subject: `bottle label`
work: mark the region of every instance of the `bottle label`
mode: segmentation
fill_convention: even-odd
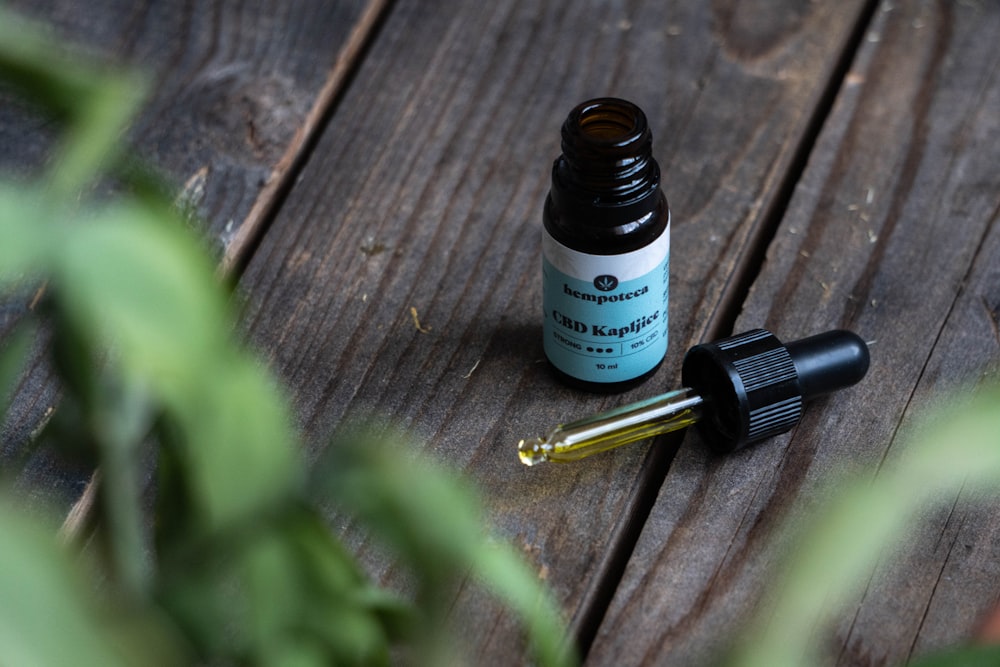
[[[665,356],[668,341],[669,217],[667,227],[655,241],[635,251],[616,255],[592,255],[571,249],[555,240],[543,229],[543,309],[544,351],[555,367],[571,376],[585,381],[609,383],[631,380],[653,369]]]

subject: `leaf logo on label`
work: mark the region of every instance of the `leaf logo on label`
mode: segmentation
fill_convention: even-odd
[[[596,289],[606,292],[614,290],[618,286],[619,282],[615,276],[611,275],[600,275],[595,278],[593,283]]]

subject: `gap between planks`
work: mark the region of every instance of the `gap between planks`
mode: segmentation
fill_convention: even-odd
[[[863,7],[838,59],[826,86],[820,95],[792,156],[789,166],[736,267],[706,325],[705,340],[713,340],[731,335],[749,290],[763,269],[768,248],[775,237],[823,127],[832,112],[834,104],[860,48],[864,36],[871,25],[880,0],[868,0]],[[581,660],[585,661],[605,614],[620,583],[641,533],[663,486],[675,455],[683,442],[683,432],[658,436],[643,465],[644,469],[632,510],[620,524],[604,562],[598,571],[602,573],[600,581],[589,589],[580,607],[581,611],[572,620],[570,630],[576,640]]]
[[[870,27],[881,0],[868,0],[859,14],[859,18],[847,40],[825,89],[821,94],[810,118],[806,124],[802,137],[793,154],[787,170],[761,219],[761,223],[748,244],[748,248],[739,261],[706,327],[706,340],[710,341],[734,334],[734,328],[750,289],[762,271],[768,250],[784,217],[796,188],[803,175],[810,155],[826,122],[858,52],[865,34]]]

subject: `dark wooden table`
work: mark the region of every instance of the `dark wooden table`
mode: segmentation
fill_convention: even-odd
[[[519,547],[552,588],[592,665],[696,664],[709,658],[766,594],[780,550],[772,528],[821,501],[821,483],[832,470],[876,466],[893,452],[909,423],[952,392],[997,375],[1000,344],[1000,4],[987,0],[625,2],[287,1],[246,3],[16,0],[11,4],[92,53],[145,67],[155,82],[154,93],[130,135],[135,149],[187,190],[247,304],[244,329],[291,391],[300,428],[317,450],[347,419],[382,415],[412,431],[433,455],[467,473],[486,493],[493,529]],[[673,216],[669,356],[651,382],[621,397],[587,395],[556,384],[541,359],[540,218],[563,117],[579,100],[618,95],[638,103],[648,114]],[[762,325],[788,340],[831,328],[849,328],[873,342],[871,372],[861,385],[811,404],[795,431],[727,457],[711,456],[694,433],[638,444],[567,466],[522,467],[513,446],[555,423],[665,390],[677,382],[682,354],[692,344]],[[839,620],[829,646],[829,664],[889,665],[971,636],[1000,598],[1000,522],[997,504],[960,502],[925,517],[905,556],[879,568],[860,604]],[[457,601],[456,616],[481,664],[522,664],[527,660],[517,624],[494,601],[470,592]],[[59,400],[48,369],[38,361],[26,373],[3,427],[4,456],[13,456]],[[0,113],[0,165],[27,173],[45,156],[46,133],[15,108]],[[22,481],[71,505],[85,482],[38,457]],[[345,538],[381,577],[387,574],[357,535]],[[4,327],[29,305],[5,305]]]

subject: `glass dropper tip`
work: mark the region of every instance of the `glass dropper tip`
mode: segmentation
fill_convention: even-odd
[[[521,461],[524,465],[531,466],[548,461],[548,455],[546,451],[546,440],[536,436],[535,438],[523,439],[518,443],[518,455]]]
[[[521,440],[518,444],[518,456],[523,464],[530,466],[545,462],[565,462],[574,461],[627,444],[686,427],[696,422],[701,414],[703,399],[691,389],[684,388],[649,399],[614,409],[572,422],[558,425],[545,436]]]

